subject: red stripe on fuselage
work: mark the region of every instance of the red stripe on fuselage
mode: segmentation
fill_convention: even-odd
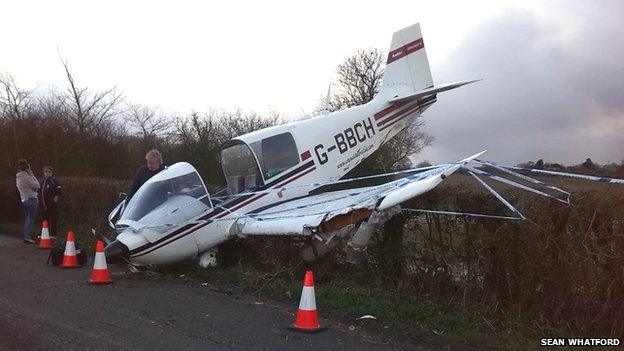
[[[303,171],[304,172],[300,173],[281,183],[276,185],[274,188],[278,188],[292,182],[293,181],[317,169],[315,168],[317,167],[313,167]]]
[[[383,117],[394,110],[400,105],[396,104],[391,104],[391,105],[374,114],[375,121]]]
[[[420,109],[420,106],[418,105],[413,108],[407,111],[401,116],[400,117],[395,119],[388,124],[380,128],[380,132],[384,130],[402,120],[415,112]]]
[[[159,243],[149,247],[144,250],[133,255],[131,258],[135,258],[149,253],[155,250],[168,244],[169,243],[189,234],[198,230],[210,223],[210,221],[205,221],[207,222],[200,223],[165,240]]]
[[[225,216],[233,211],[238,209],[246,205],[247,205],[256,200],[269,194],[265,192],[266,193],[261,193],[257,194],[246,200],[228,209],[213,218],[220,218]],[[294,175],[280,183],[272,187],[272,190],[283,186],[315,170],[317,168],[313,166],[310,168],[308,168]]]
[[[259,193],[240,203],[230,208],[225,209],[225,210],[215,217],[216,218],[220,218],[225,216],[245,205],[246,205],[262,197],[267,195],[269,193]]]
[[[306,152],[301,153],[301,160],[304,161],[311,157],[311,154],[309,150],[304,151]]]
[[[407,111],[412,109],[415,107],[419,106],[420,103],[421,102],[417,101],[406,106],[402,106],[402,109],[396,113],[380,121],[377,121],[377,125],[381,128],[383,124],[387,123],[392,120],[401,115]]]
[[[417,106],[407,111],[400,117],[395,119],[395,120],[388,124],[380,128],[380,131],[382,131],[393,125],[408,116],[414,113],[418,109],[419,111],[423,108],[432,104],[438,100],[433,100],[428,102],[421,105],[417,105]]]

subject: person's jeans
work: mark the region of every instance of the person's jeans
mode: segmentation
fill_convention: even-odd
[[[32,229],[32,224],[37,206],[38,201],[37,198],[30,198],[22,202],[22,206],[24,211],[24,225],[22,230],[22,234],[24,239],[31,239],[30,235],[31,227]]]

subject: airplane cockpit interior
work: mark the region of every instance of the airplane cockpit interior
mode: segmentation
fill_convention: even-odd
[[[299,164],[300,158],[292,133],[281,133],[248,144],[240,140],[234,139],[223,146],[221,154],[221,162],[227,185],[227,195],[233,195],[252,190],[261,186],[283,172]]]

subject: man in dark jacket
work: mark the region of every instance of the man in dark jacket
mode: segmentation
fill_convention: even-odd
[[[38,192],[39,202],[41,204],[42,212],[42,218],[48,222],[51,237],[57,237],[58,211],[58,205],[61,193],[61,185],[53,176],[53,168],[50,166],[44,166],[43,169],[44,177],[39,181],[40,187]]]
[[[141,186],[148,180],[153,176],[164,169],[161,153],[155,149],[152,149],[145,154],[146,165],[139,168],[135,176],[127,197],[126,202],[127,204],[132,197]]]

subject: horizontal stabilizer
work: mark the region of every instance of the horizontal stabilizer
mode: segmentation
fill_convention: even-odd
[[[400,96],[396,96],[390,99],[389,102],[400,102],[424,97],[460,87],[464,85],[470,84],[482,80],[477,78],[477,80],[463,81],[444,84],[443,85],[433,86],[408,95]]]

